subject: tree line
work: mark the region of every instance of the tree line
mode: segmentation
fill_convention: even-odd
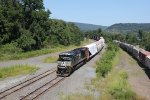
[[[66,46],[72,44],[76,44],[76,45],[80,44],[80,41],[83,40],[83,35],[79,28],[72,23],[69,23],[62,20],[51,19],[50,17],[51,13],[49,9],[46,11],[43,4],[43,0],[0,0],[0,47],[6,45],[12,45],[24,51],[27,51],[40,49],[44,47],[51,46],[59,45],[64,45]]]
[[[150,32],[145,32],[147,31],[138,30],[140,31],[136,34],[134,33],[120,34],[113,34],[113,36],[112,36],[114,40],[118,40],[124,42],[134,45],[138,45],[139,47],[144,49],[148,51],[150,51]]]
[[[97,37],[103,36],[105,38],[106,42],[111,42],[109,41],[117,40],[128,43],[133,45],[137,45],[141,48],[146,49],[144,50],[150,51],[150,32],[148,32],[140,30],[139,31],[138,33],[129,33],[125,34],[115,33],[106,32],[101,30],[102,29],[96,29],[98,30],[90,31],[89,31],[84,34],[85,36],[86,37],[91,38],[93,36],[99,36]]]

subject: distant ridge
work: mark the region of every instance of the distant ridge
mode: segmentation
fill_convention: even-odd
[[[75,22],[71,22],[73,23],[80,28],[81,31],[87,31],[98,30],[96,29],[101,28],[103,30],[104,30],[108,27],[107,26],[97,25],[84,23]]]
[[[146,31],[150,31],[150,23],[117,23],[119,24],[114,24],[106,29],[105,31],[113,33],[125,33],[123,34],[130,33],[138,33],[139,30]]]

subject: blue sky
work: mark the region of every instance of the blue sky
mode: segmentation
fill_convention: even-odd
[[[46,9],[49,9],[52,13],[51,18],[61,19],[67,21],[77,22],[88,23],[92,24],[103,25],[108,26],[117,23],[150,23],[150,0],[44,0],[44,5]]]

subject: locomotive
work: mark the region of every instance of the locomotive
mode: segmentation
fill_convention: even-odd
[[[67,52],[60,53],[59,56],[57,70],[57,74],[60,75],[68,76],[69,75],[76,69],[76,65],[80,63],[81,62],[86,62],[86,61],[88,57],[88,55],[86,55],[87,49],[85,48],[77,48],[79,49],[75,49]]]
[[[64,52],[59,54],[57,69],[56,73],[58,74],[56,75],[64,76],[68,76],[79,67],[77,65],[81,63],[87,63],[85,62],[89,61],[89,59],[96,55],[104,46],[105,39],[104,41],[103,37],[101,37],[100,40],[97,41],[88,45],[84,46],[80,48],[75,49],[70,51]]]

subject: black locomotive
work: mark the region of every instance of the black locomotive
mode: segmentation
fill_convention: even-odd
[[[88,49],[85,47],[81,47],[83,48],[79,48],[66,52],[60,53],[59,56],[57,70],[57,75],[66,76],[70,75],[77,67],[78,64],[82,62],[86,62],[86,59],[87,61],[89,57],[88,53],[89,55]]]

